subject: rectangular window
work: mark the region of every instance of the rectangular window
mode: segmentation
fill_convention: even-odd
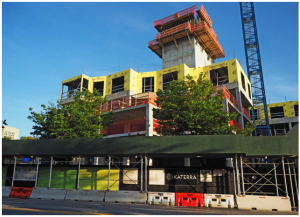
[[[295,116],[298,116],[298,104],[293,106],[295,107],[294,108]]]
[[[250,84],[248,84],[248,93],[250,100],[251,98],[251,93]]]
[[[113,79],[112,80],[112,93],[115,93],[124,91],[124,76],[121,77]]]
[[[93,85],[93,91],[95,89],[102,95],[103,95],[104,81],[100,81],[102,82],[94,82]]]
[[[184,166],[190,166],[190,158],[184,158]]]
[[[243,73],[241,71],[241,75],[242,85],[243,88],[246,92],[245,85],[245,79]]]
[[[257,115],[257,109],[254,109],[254,112],[255,120],[258,120]],[[252,108],[249,109],[250,113],[250,117],[253,122],[252,113]]]
[[[145,92],[154,92],[154,77],[146,77],[148,78],[143,78],[143,83],[142,90],[143,94]]]
[[[178,72],[173,72],[165,74],[163,76],[163,90],[165,90],[168,84],[172,82],[174,80],[178,80]]]
[[[228,67],[220,67],[222,68],[215,69],[210,71],[210,79],[213,84],[213,86],[217,86],[222,85],[228,83],[229,83],[228,76]]]
[[[281,107],[271,107],[270,110],[271,115],[271,119],[280,118],[284,118],[284,113],[283,106],[279,106]]]

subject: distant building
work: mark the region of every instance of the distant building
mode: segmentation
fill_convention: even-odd
[[[7,126],[2,126],[2,138],[6,137],[10,137],[13,140],[18,140],[19,136],[19,129]]]

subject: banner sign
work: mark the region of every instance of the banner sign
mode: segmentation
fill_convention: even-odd
[[[168,185],[197,185],[197,170],[193,169],[165,169],[165,184]]]
[[[165,185],[165,170],[163,169],[150,169],[149,172],[149,185]]]
[[[128,170],[124,169],[123,172],[123,184],[137,184],[138,182],[138,169],[132,169]]]
[[[15,173],[14,180],[21,181],[35,181],[36,179],[37,172],[37,168],[35,167],[16,167]]]

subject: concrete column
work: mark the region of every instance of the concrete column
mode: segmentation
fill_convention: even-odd
[[[291,122],[287,123],[289,124],[289,130],[293,129],[292,128],[292,123]]]
[[[147,104],[146,109],[145,126],[146,124],[145,128],[146,132],[146,136],[153,136],[153,109],[152,111],[153,107],[151,104]]]
[[[241,125],[242,130],[244,127],[244,123],[243,116],[238,116],[238,121]]]

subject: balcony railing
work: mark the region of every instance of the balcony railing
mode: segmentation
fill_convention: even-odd
[[[191,7],[174,14],[171,15],[165,18],[158,20],[154,21],[154,26],[159,26],[165,24],[183,16],[185,16],[191,13],[192,13],[194,16],[196,11],[197,5]]]
[[[62,98],[60,99],[65,99],[73,97],[77,91],[80,91],[80,88],[78,88],[68,91],[62,93]],[[86,88],[82,87],[82,91],[86,90]]]
[[[221,90],[224,95],[224,98],[226,98],[231,102],[232,102],[235,107],[238,108],[238,103],[236,99],[228,90],[224,85],[220,86],[217,86],[215,89],[216,91]]]
[[[251,119],[250,115],[246,109],[245,109],[243,105],[242,106],[242,110],[246,117],[250,120]]]
[[[156,94],[151,92],[146,92],[148,93],[142,93],[124,97],[119,98],[111,100],[104,104],[100,107],[103,112],[122,109],[150,103],[151,104],[156,106],[155,101],[157,98]]]

